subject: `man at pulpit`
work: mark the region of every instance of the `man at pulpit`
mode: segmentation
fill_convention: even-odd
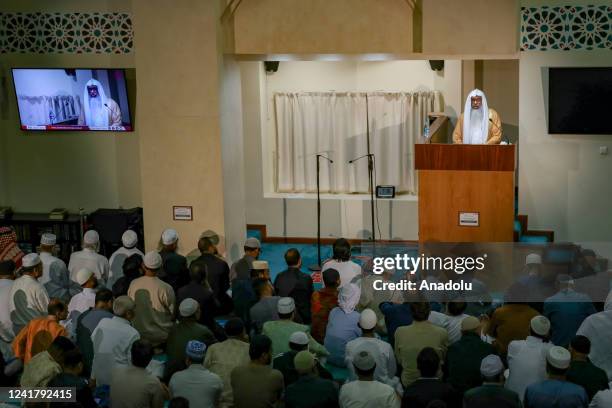
[[[486,98],[483,92],[479,89],[475,89],[469,93],[466,99],[464,111],[460,116],[453,132],[453,143],[458,144],[499,144],[502,139],[501,120],[499,115],[495,110],[488,107]]]

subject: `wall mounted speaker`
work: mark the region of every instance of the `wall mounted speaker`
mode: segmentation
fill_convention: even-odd
[[[429,60],[429,63],[432,70],[436,71],[440,71],[444,69],[444,60]]]
[[[279,65],[279,61],[264,61],[264,65],[266,73],[271,74],[272,74],[278,71]]]

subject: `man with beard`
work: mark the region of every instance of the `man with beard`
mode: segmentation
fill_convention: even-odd
[[[481,90],[475,89],[467,96],[464,108],[464,112],[459,118],[453,133],[453,142],[456,144],[499,144],[502,138],[501,121],[499,114],[493,109],[488,108],[486,97]]]
[[[86,88],[84,91],[82,108],[77,125],[93,127],[122,126],[122,117],[119,105],[112,99],[107,97],[101,83],[94,79],[90,79],[86,84]]]

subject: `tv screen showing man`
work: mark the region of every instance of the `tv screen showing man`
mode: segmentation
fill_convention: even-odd
[[[22,130],[89,130],[112,131],[131,131],[132,129],[124,70],[120,69],[12,69]]]

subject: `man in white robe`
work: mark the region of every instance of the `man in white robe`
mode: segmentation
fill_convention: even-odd
[[[486,98],[484,94],[481,90],[475,89],[467,96],[464,107],[464,111],[460,116],[453,132],[453,143],[458,144],[499,144],[502,139],[501,119],[496,111],[488,107]]]
[[[98,254],[99,244],[99,234],[94,230],[89,230],[84,234],[83,241],[83,250],[72,253],[70,259],[68,267],[71,280],[76,281],[76,275],[79,270],[84,269],[90,270],[95,273],[96,278],[100,284],[105,285],[108,279],[110,269],[108,260],[102,255]]]
[[[609,295],[604,307],[604,311],[594,314],[586,318],[581,325],[576,334],[586,336],[591,342],[591,350],[589,356],[590,361],[598,367],[606,371],[609,380],[612,381],[612,347],[610,347],[610,340],[612,337],[612,297]]]
[[[39,279],[40,283],[44,285],[50,281],[52,276],[67,275],[68,273],[66,265],[62,260],[53,255],[53,250],[56,244],[56,235],[49,233],[45,233],[41,236],[40,245],[40,253],[39,255],[43,265],[43,276]],[[51,273],[51,271],[55,271],[57,269],[57,273]]]
[[[136,233],[132,230],[126,230],[122,236],[122,247],[116,250],[111,256],[109,260],[110,268],[110,272],[108,284],[110,288],[117,280],[123,276],[123,265],[126,259],[135,254],[137,254],[144,258],[144,254],[135,246],[138,244],[138,238]]]
[[[90,79],[87,83],[83,95],[83,102],[80,117],[79,115],[78,125],[85,125],[91,127],[99,127],[122,126],[121,111],[119,105],[112,99],[107,96],[101,83],[94,79]]]
[[[15,280],[9,295],[9,310],[15,335],[33,319],[45,316],[47,316],[47,309],[49,302],[49,297],[44,287],[38,280],[42,275],[42,263],[38,254],[32,253],[23,257],[21,270],[22,276]]]

